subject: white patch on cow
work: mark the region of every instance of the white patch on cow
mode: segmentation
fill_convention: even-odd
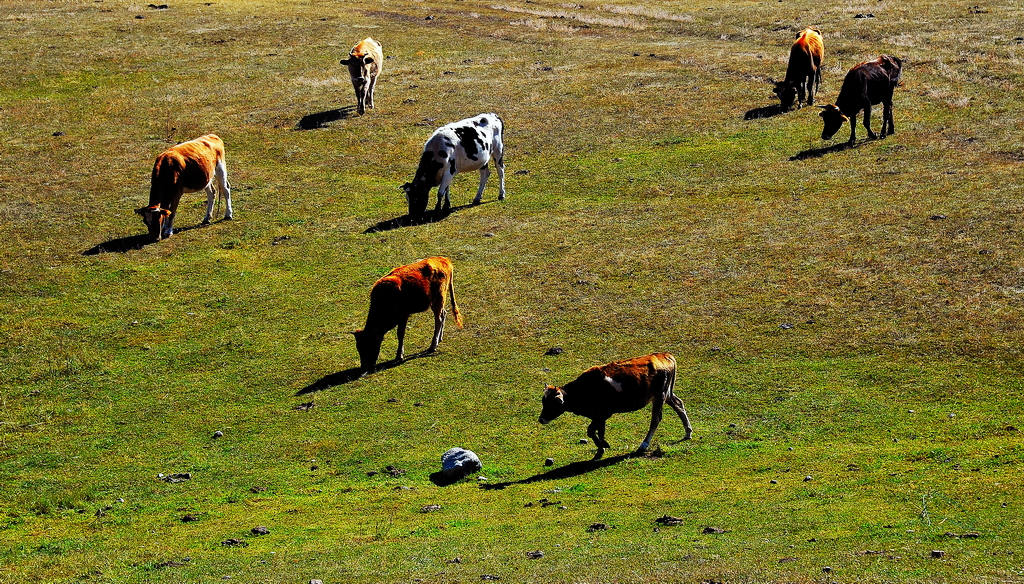
[[[605,381],[617,392],[622,392],[623,388],[622,384],[607,376],[604,377]]]

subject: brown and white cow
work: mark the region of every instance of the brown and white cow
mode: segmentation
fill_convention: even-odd
[[[821,65],[824,54],[823,41],[818,29],[810,27],[801,32],[791,48],[785,80],[775,84],[774,92],[779,98],[783,109],[788,110],[796,103],[799,110],[805,100],[805,93],[807,105],[813,105],[815,93],[820,85],[821,77]]]
[[[859,111],[864,110],[863,123],[871,140],[877,138],[870,126],[871,106],[879,103],[883,104],[883,122],[881,132],[882,137],[894,133],[894,127],[892,111],[892,100],[894,89],[901,83],[902,61],[895,56],[883,55],[875,60],[858,64],[849,71],[845,78],[835,104],[820,106],[823,110],[820,114],[824,122],[821,138],[826,141],[836,134],[845,121],[849,120],[851,128],[849,144],[853,144],[856,139],[856,116]]]
[[[228,181],[225,163],[224,144],[216,134],[208,134],[169,148],[157,156],[152,172],[149,205],[135,210],[142,218],[149,230],[149,234],[153,241],[169,238],[173,232],[173,223],[178,205],[183,194],[205,190],[207,194],[207,211],[202,223],[207,224],[211,220],[215,197],[214,179],[216,177],[220,191],[226,202],[225,221],[233,218],[230,188]]]
[[[369,310],[364,328],[353,332],[364,374],[372,371],[376,365],[384,335],[397,326],[398,347],[395,360],[400,362],[404,357],[404,338],[409,315],[431,309],[436,320],[432,342],[426,352],[434,352],[442,338],[447,312],[444,307],[446,300],[450,297],[452,313],[458,327],[462,328],[463,322],[455,298],[452,262],[446,257],[430,257],[395,269],[375,282],[371,290]]]
[[[383,62],[382,45],[370,37],[366,37],[352,48],[347,58],[339,62],[348,67],[357,100],[357,110],[360,115],[364,113],[366,108],[374,109],[374,93],[378,75],[382,70]]]
[[[606,420],[615,413],[637,411],[653,401],[650,429],[637,451],[641,453],[647,450],[662,418],[662,407],[667,402],[678,414],[685,428],[685,439],[690,439],[692,430],[686,411],[681,400],[673,392],[676,370],[676,361],[670,353],[656,353],[644,356],[593,367],[582,373],[578,378],[562,387],[546,385],[542,399],[542,411],[539,418],[540,424],[547,424],[566,411],[592,419],[586,432],[598,448],[595,459],[600,458],[609,446],[604,437]]]

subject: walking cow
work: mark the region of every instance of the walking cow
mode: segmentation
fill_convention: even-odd
[[[486,113],[449,124],[437,129],[426,142],[413,181],[401,186],[407,197],[410,218],[421,218],[426,210],[431,189],[438,186],[438,195],[435,212],[450,209],[449,189],[452,181],[457,172],[480,171],[480,182],[476,196],[472,201],[474,205],[479,204],[490,173],[489,162],[494,159],[498,171],[499,183],[498,200],[505,200],[504,148],[503,139],[504,124],[500,117],[493,113]]]
[[[370,37],[366,37],[352,48],[347,58],[339,62],[348,67],[357,100],[357,110],[360,115],[364,114],[366,108],[374,109],[374,93],[377,79],[382,69],[383,64],[382,45]]]
[[[183,194],[205,190],[207,194],[207,209],[202,224],[208,224],[211,219],[215,199],[214,178],[218,181],[219,188],[226,201],[225,221],[233,218],[230,188],[227,177],[223,142],[217,135],[209,134],[169,148],[157,156],[152,172],[149,205],[135,210],[147,225],[151,239],[157,241],[171,237],[176,210]]]
[[[452,311],[457,326],[462,329],[462,318],[456,303],[453,279],[453,267],[451,261],[444,257],[430,257],[395,269],[375,282],[370,292],[370,305],[364,329],[353,331],[363,373],[373,372],[385,333],[397,327],[398,347],[395,360],[400,362],[404,357],[404,339],[409,315],[431,309],[436,320],[432,342],[426,352],[434,352],[442,338],[447,312],[443,306],[450,297]]]
[[[819,30],[814,28],[808,28],[801,32],[791,48],[785,80],[775,84],[774,93],[779,97],[783,110],[789,110],[796,101],[798,109],[804,104],[806,94],[806,105],[813,105],[815,96],[821,80],[821,65],[824,54],[823,42]]]
[[[604,437],[606,420],[614,413],[636,411],[653,402],[650,430],[637,450],[637,454],[646,451],[661,420],[663,404],[668,403],[678,414],[685,428],[685,439],[690,439],[692,430],[687,414],[682,402],[673,392],[676,370],[676,361],[670,353],[656,353],[644,356],[593,367],[587,370],[576,379],[560,388],[546,385],[542,399],[542,411],[538,421],[542,424],[547,424],[566,411],[592,419],[586,432],[598,448],[595,459],[600,458],[609,446]]]
[[[856,116],[859,111],[864,110],[863,123],[871,140],[877,138],[870,126],[871,106],[879,103],[883,104],[883,122],[881,132],[882,137],[894,133],[894,127],[892,109],[892,100],[894,89],[900,82],[903,62],[895,56],[883,55],[875,60],[858,64],[849,71],[845,78],[835,104],[820,106],[823,110],[820,114],[824,122],[821,138],[826,141],[836,134],[845,121],[849,120],[851,128],[849,144],[853,144],[856,139]]]

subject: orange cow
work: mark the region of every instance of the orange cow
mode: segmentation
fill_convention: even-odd
[[[647,450],[657,427],[661,421],[663,404],[667,403],[674,409],[681,419],[685,428],[685,439],[690,439],[692,430],[686,411],[681,400],[673,392],[676,370],[676,361],[670,353],[656,353],[644,356],[593,367],[587,370],[576,379],[560,388],[546,385],[542,399],[542,411],[538,421],[542,424],[547,424],[566,411],[592,419],[586,432],[598,448],[595,459],[600,458],[609,446],[604,437],[606,420],[613,414],[638,410],[653,402],[650,430],[636,452],[641,453]]]
[[[819,30],[815,28],[807,28],[801,32],[791,48],[785,80],[775,84],[774,92],[779,98],[783,109],[789,110],[796,101],[798,109],[805,100],[805,91],[807,105],[813,105],[815,96],[821,80],[821,64],[824,54],[823,42]]]
[[[409,315],[431,309],[436,320],[432,342],[426,352],[434,352],[442,338],[447,312],[444,307],[446,300],[450,297],[452,311],[457,326],[462,329],[463,321],[456,302],[453,279],[453,267],[451,261],[444,257],[431,257],[395,269],[374,283],[370,295],[370,306],[364,328],[353,332],[363,372],[368,373],[374,369],[385,334],[397,326],[398,347],[395,360],[400,362],[404,357],[404,338]]]
[[[364,113],[366,108],[374,109],[374,94],[377,78],[382,69],[383,62],[382,45],[370,37],[366,37],[352,48],[347,58],[339,62],[348,67],[351,78],[357,98],[357,110],[360,115]]]
[[[220,191],[226,201],[225,221],[233,218],[230,189],[226,173],[224,144],[216,134],[207,134],[196,139],[168,148],[157,157],[152,170],[149,205],[135,210],[142,218],[149,230],[149,234],[153,241],[169,238],[173,232],[173,222],[182,194],[205,190],[207,194],[207,211],[202,223],[207,224],[211,220],[215,197],[213,179],[217,179]]]

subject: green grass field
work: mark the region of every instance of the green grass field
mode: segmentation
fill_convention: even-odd
[[[0,11],[0,582],[479,582],[486,574],[518,582],[1024,582],[1024,417],[1021,344],[1024,339],[1024,145],[1024,6],[1012,1],[714,2],[397,1],[342,4],[305,1],[171,0],[166,11],[118,0],[6,0]],[[774,104],[769,78],[782,78],[792,37],[807,24],[822,29],[826,52],[820,103],[831,103],[848,68],[885,52],[905,58],[904,82],[895,95],[896,136],[840,151],[821,139],[816,108],[745,121],[744,112]],[[647,411],[612,417],[605,461],[592,465],[585,420],[568,414],[546,427],[537,424],[543,383],[563,384],[591,365],[664,349],[680,362],[676,388],[695,424],[692,442],[669,411],[654,439],[662,457],[627,458],[648,427]],[[364,324],[370,284],[393,267],[432,255],[452,257],[465,330],[449,327],[438,353],[337,385],[358,360],[350,332]],[[480,207],[463,208],[437,223],[373,231],[407,211],[399,185],[411,179],[424,141],[436,126],[489,110],[505,119],[508,201],[498,203],[495,174]],[[224,138],[237,220],[198,229],[205,197],[186,194],[169,241],[131,249],[145,228],[132,210],[147,202],[151,161],[165,147],[210,131]],[[341,57],[368,34],[381,41],[387,56],[373,112],[300,131],[302,117],[355,104]],[[479,453],[486,479],[438,488],[428,481],[443,451],[458,444]],[[411,319],[406,352],[425,349],[433,326],[427,313]],[[456,177],[452,204],[465,206],[475,193],[476,174]],[[191,473],[188,482],[164,483],[160,474]],[[683,519],[676,527],[655,524],[665,514]]]

